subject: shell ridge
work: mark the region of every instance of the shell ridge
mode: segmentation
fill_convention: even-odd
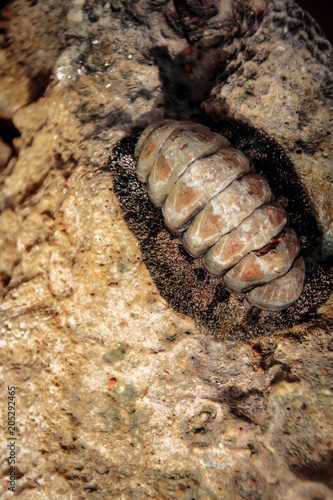
[[[271,249],[266,253],[258,256],[255,251],[250,252],[224,276],[224,281],[228,283],[232,288],[242,292],[254,287],[270,282],[277,278],[284,276],[291,268],[299,252],[299,244],[294,230],[287,228],[281,236],[277,246]],[[262,273],[262,279],[258,273],[255,281],[255,276],[254,269]]]
[[[186,192],[193,191],[198,180],[196,177],[195,182],[192,175],[192,182],[188,179],[194,167],[200,170],[202,160],[208,160],[218,155],[220,150],[231,149],[229,148],[221,147],[216,152],[193,161],[187,168],[178,178],[175,182],[163,206],[163,213],[166,219],[167,224],[171,231],[178,233],[183,232],[188,226],[197,214],[206,204],[223,191],[235,180],[240,178],[249,172],[249,163],[245,157],[246,163],[242,165],[237,165],[239,170],[228,165],[227,161],[221,159],[218,165],[208,165],[209,176],[207,173],[201,184],[197,189],[197,196],[191,205],[189,205],[188,210],[183,209],[178,218],[175,218],[177,195],[185,185],[185,198]],[[219,179],[224,166],[230,171],[229,176],[225,178],[221,185],[217,187],[208,194],[205,188],[210,186],[214,181]],[[173,221],[171,220],[172,214],[174,217]],[[173,202],[171,206],[171,199]],[[185,212],[184,216],[181,215]]]
[[[176,130],[165,142],[163,146],[159,151],[148,179],[147,189],[151,200],[156,206],[161,206],[165,200],[178,179],[195,160],[206,156],[208,152],[214,153],[221,146],[221,136],[211,132],[208,140],[208,135],[191,129],[189,133],[182,130]],[[165,171],[165,177],[159,179],[159,175]],[[207,140],[203,141],[205,137]]]
[[[147,182],[147,178],[148,178],[155,162],[157,158],[153,158],[153,163],[144,161],[144,157],[147,149],[148,149],[151,142],[155,140],[155,132],[160,134],[160,146],[156,137],[157,147],[157,151],[158,153],[171,133],[175,130],[171,128],[173,122],[171,122],[156,128],[152,130],[146,139],[142,147],[139,158],[137,163],[136,172],[138,177],[141,182]]]

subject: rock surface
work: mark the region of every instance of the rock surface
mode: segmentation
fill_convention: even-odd
[[[265,131],[284,147],[305,187],[323,235],[324,250],[328,255],[332,242],[332,150],[329,140],[332,99],[331,48],[312,19],[292,1],[267,2],[263,0],[206,2],[187,1],[175,3],[164,0],[39,1],[15,0],[1,12],[0,134],[13,152],[0,172],[0,251],[2,379],[2,415],[7,415],[7,386],[16,386],[16,490],[22,499],[50,498],[263,499],[311,500],[332,498],[332,398],[333,306],[332,297],[307,324],[249,341],[218,340],[204,332],[189,318],[175,312],[159,294],[142,260],[138,244],[122,219],[107,163],[111,149],[122,136],[162,116],[189,118],[201,116],[203,108],[211,119],[237,118]],[[12,498],[8,486],[8,461],[1,463],[1,498]],[[1,424],[4,441],[8,436],[5,417]],[[317,247],[314,259],[323,259]]]

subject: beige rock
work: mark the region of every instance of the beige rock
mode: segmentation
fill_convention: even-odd
[[[196,20],[180,12],[178,17],[172,3],[122,2],[47,3],[17,0],[6,7],[15,9],[6,29],[6,65],[0,65],[4,75],[0,83],[1,117],[12,118],[23,139],[14,169],[5,171],[1,187],[0,256],[2,300],[0,306],[1,376],[1,413],[7,423],[8,386],[15,386],[17,454],[16,496],[26,499],[75,498],[217,498],[236,499],[241,495],[272,500],[283,498],[302,500],[310,497],[331,498],[326,476],[331,465],[329,443],[332,432],[331,393],[331,306],[321,311],[320,322],[300,325],[286,332],[246,341],[217,338],[200,331],[191,319],[174,311],[159,294],[144,264],[137,242],[123,221],[107,167],[110,149],[128,132],[163,116],[164,104],[172,112],[185,105],[184,82],[191,82],[192,107],[207,90],[224,60],[239,52],[247,19],[228,2],[217,5],[218,14],[202,10]],[[255,1],[244,10],[256,27],[261,13],[265,25],[270,4]],[[10,500],[7,453],[2,450],[0,497]],[[193,73],[183,72],[183,57],[194,57],[198,52],[202,56],[192,62]],[[180,53],[189,44],[183,35],[183,26],[194,47],[191,56]],[[324,207],[329,189],[321,176],[319,186],[324,194],[319,206]],[[207,58],[197,43],[213,47]],[[2,443],[7,441],[7,428],[2,424]],[[271,20],[272,45],[276,26]],[[174,102],[170,97],[169,88],[174,89]],[[278,40],[283,45],[289,32]],[[294,53],[288,51],[288,65]],[[223,44],[225,35],[231,43]]]
[[[3,169],[8,164],[9,160],[12,155],[12,148],[0,138],[0,169]]]

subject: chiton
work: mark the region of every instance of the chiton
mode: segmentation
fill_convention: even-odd
[[[320,235],[305,192],[291,164],[280,146],[265,133],[234,122],[222,123],[215,132],[197,123],[168,120],[161,120],[150,125],[142,132],[129,135],[119,142],[113,150],[109,162],[115,192],[125,221],[138,240],[144,261],[160,293],[174,309],[191,317],[202,327],[217,336],[244,339],[260,334],[268,334],[311,319],[320,305],[329,297],[331,290],[331,278],[329,272],[313,257]],[[268,184],[274,187],[274,196]]]
[[[247,292],[246,297],[254,305],[262,309],[279,310],[287,308],[298,299],[302,291],[305,273],[304,258],[298,257],[300,246],[295,231],[285,227],[287,216],[282,206],[273,202],[274,196],[266,180],[256,173],[243,153],[232,147],[226,138],[197,123],[168,121],[150,124],[143,132],[137,143],[134,156],[137,161],[136,173],[140,181],[147,183],[148,196],[155,206],[161,207],[168,229],[181,235],[183,245],[190,255],[203,258],[205,266],[211,273],[221,275],[226,286],[239,292]]]

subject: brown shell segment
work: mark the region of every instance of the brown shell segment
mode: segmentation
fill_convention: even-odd
[[[157,153],[156,158],[148,179],[147,188],[149,197],[155,206],[161,206],[170,192],[174,183],[192,162],[204,156],[210,155],[216,151],[222,146],[230,144],[223,136],[214,133],[205,127],[198,124],[192,124],[191,126],[187,126],[185,130],[180,130],[168,137],[165,143]]]
[[[246,294],[246,296],[250,303],[261,309],[271,310],[276,311],[284,309],[291,305],[300,297],[303,288],[305,273],[305,264],[303,258],[299,257],[287,274],[264,285],[255,287]]]
[[[280,233],[287,222],[287,216],[282,206],[278,203],[269,203],[258,208],[237,227],[227,234],[220,238],[216,244],[208,250],[204,257],[204,263],[208,271],[213,274],[220,275],[236,264],[247,254],[264,246],[273,238]]]
[[[142,182],[146,182],[156,160],[157,155],[168,137],[176,130],[184,126],[183,124],[172,121],[155,127],[152,125],[148,126],[149,130],[147,134],[144,132],[142,133],[148,136],[137,146],[136,154],[140,153],[136,168],[136,172],[138,179]]]
[[[199,256],[206,252],[219,238],[236,227],[259,206],[270,201],[272,194],[270,189],[264,178],[256,174],[249,174],[238,180],[233,181],[226,189],[217,195],[207,204],[205,208],[198,213],[183,237],[183,243],[188,252],[194,256]]]
[[[255,286],[269,282],[287,273],[291,266],[299,251],[299,243],[294,229],[287,228],[283,235],[271,241],[267,248],[256,252],[249,253],[224,276],[224,280],[227,285],[236,290],[242,292]]]
[[[234,180],[250,171],[250,165],[248,160],[242,152],[232,147],[224,147],[219,149],[216,153],[193,162],[173,186],[171,191],[165,202],[163,209],[163,213],[166,222],[169,228],[174,231],[179,229],[217,194],[222,191]]]
[[[137,161],[138,160],[148,136],[156,129],[161,127],[164,125],[166,125],[172,121],[170,120],[159,120],[148,125],[141,134],[139,138],[135,147],[134,153],[134,157]],[[138,176],[138,171],[137,174]]]

